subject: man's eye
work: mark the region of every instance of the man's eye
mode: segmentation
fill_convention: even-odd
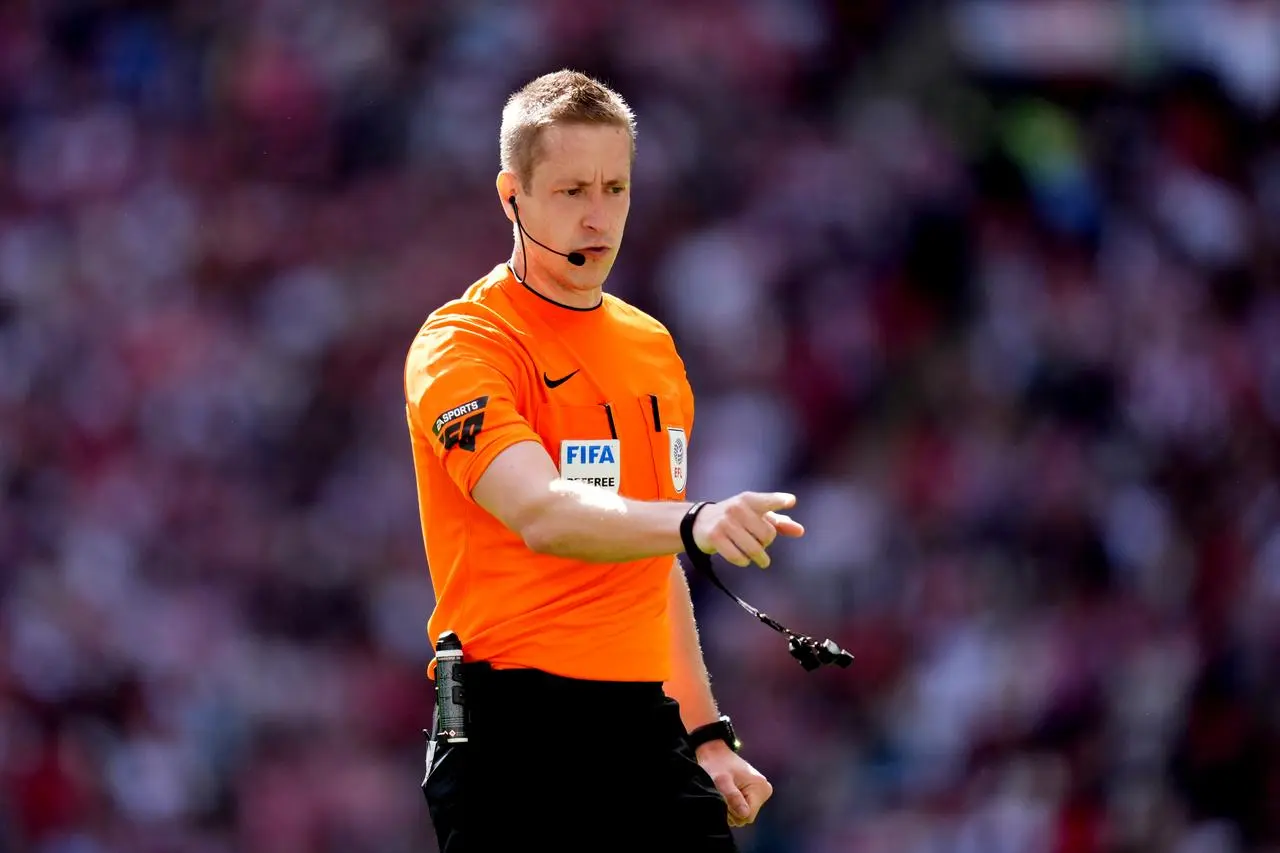
[[[565,194],[572,197],[581,194],[581,188],[570,188],[563,191]]]
[[[614,186],[610,188],[614,195],[618,195],[623,193],[626,191],[626,187],[620,186]]]

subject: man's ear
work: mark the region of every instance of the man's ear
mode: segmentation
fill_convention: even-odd
[[[496,187],[506,218],[514,224],[515,215],[509,200],[514,195],[519,195],[521,190],[519,180],[513,172],[507,170],[503,170],[498,173],[496,180]]]

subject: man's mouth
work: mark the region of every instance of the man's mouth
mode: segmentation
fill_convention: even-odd
[[[608,246],[589,246],[578,250],[583,254],[592,258],[599,259],[608,255],[611,250]]]

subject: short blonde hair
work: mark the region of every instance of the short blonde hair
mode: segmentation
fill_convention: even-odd
[[[540,155],[540,142],[543,130],[553,125],[580,124],[598,124],[626,128],[631,142],[631,158],[634,163],[636,148],[635,117],[630,107],[619,94],[601,83],[580,72],[565,69],[543,75],[533,80],[511,95],[503,109],[500,136],[501,169],[513,172],[524,186],[528,187]]]

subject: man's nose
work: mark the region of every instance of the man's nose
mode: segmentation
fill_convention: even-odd
[[[583,219],[583,226],[589,230],[594,231],[603,231],[607,224],[606,211],[603,193],[592,192]]]

